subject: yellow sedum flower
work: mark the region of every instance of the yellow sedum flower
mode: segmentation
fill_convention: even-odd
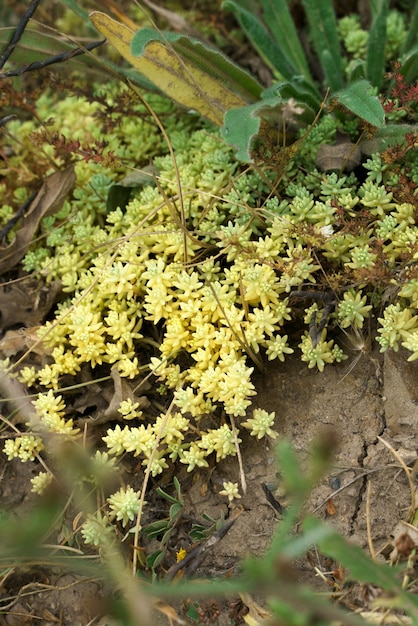
[[[140,497],[140,493],[133,490],[131,486],[124,487],[126,488],[121,487],[118,491],[111,496],[107,498],[107,503],[108,501],[110,511],[109,518],[111,521],[115,519],[121,522],[124,528],[128,523],[133,521],[139,510]]]
[[[6,440],[3,450],[9,461],[15,458],[19,458],[22,462],[33,461],[40,452],[44,450],[44,445],[41,437],[29,434]]]
[[[228,497],[229,503],[230,503],[235,499],[240,499],[241,495],[239,494],[239,490],[238,483],[229,481],[225,481],[224,483],[223,481],[223,490],[220,491],[219,494]]]
[[[253,410],[253,417],[240,424],[250,430],[250,434],[260,439],[267,435],[273,438],[277,438],[279,436],[277,432],[272,429],[275,418],[275,411],[269,413],[262,409],[258,408]]]
[[[62,399],[62,396],[54,396],[53,390],[49,390],[46,394],[39,394],[37,400],[33,401],[36,412],[43,424],[52,432],[73,436],[79,433],[79,429],[73,427],[73,419],[66,420],[64,417],[65,404]]]
[[[42,495],[51,483],[53,479],[52,475],[48,472],[40,472],[38,475],[31,479],[32,487],[31,491],[39,495]]]

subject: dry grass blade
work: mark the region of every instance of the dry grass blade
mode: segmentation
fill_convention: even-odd
[[[412,471],[405,463],[401,457],[388,442],[383,439],[382,437],[378,436],[377,439],[383,443],[389,450],[399,463],[406,475],[408,482],[410,491],[411,499],[409,513],[406,519],[410,522],[414,518],[416,507],[416,502],[415,487],[412,478]]]

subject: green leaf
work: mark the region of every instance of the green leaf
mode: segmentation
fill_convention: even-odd
[[[261,120],[259,117],[254,117],[253,114],[257,109],[257,105],[251,105],[233,109],[226,112],[223,125],[220,132],[222,137],[232,146],[236,147],[236,155],[238,159],[244,162],[252,162],[251,151],[253,140],[258,134],[260,128]]]
[[[402,144],[405,140],[407,134],[418,134],[418,125],[400,124],[388,124],[375,133],[372,139],[368,139],[361,141],[360,146],[363,153],[367,155],[371,155],[375,153],[384,151],[391,146]]]
[[[350,570],[351,577],[360,582],[368,583],[372,583],[385,589],[391,590],[400,589],[399,573],[404,568],[391,566],[384,563],[377,563],[370,558],[363,549],[347,540],[333,529],[329,529],[332,531],[317,542],[321,552],[341,563]],[[303,522],[303,530],[308,534],[322,527],[325,524],[312,516],[307,516]]]
[[[353,113],[375,127],[380,128],[384,126],[385,118],[384,110],[378,97],[373,94],[373,88],[368,81],[361,80],[333,94],[333,99],[348,109]]]
[[[373,17],[372,24],[369,33],[366,61],[366,77],[375,87],[380,88],[383,82],[385,70],[385,51],[387,28],[387,17],[389,4],[389,0],[381,0],[376,13]]]
[[[307,81],[313,83],[313,81],[304,50],[302,46],[291,14],[286,0],[279,2],[276,0],[260,0],[264,10],[263,17],[263,21],[268,27],[274,38],[287,58],[291,61],[299,74],[304,76]]]
[[[330,88],[331,92],[341,89],[344,81],[340,49],[340,42],[338,32],[337,22],[332,0],[302,0],[305,11],[309,24],[309,29],[313,42],[316,53],[322,64],[325,75],[325,87]]]
[[[319,54],[319,56],[324,72],[326,78],[325,87],[327,90],[329,87],[331,94],[336,90],[341,88],[344,82],[344,79],[341,68],[336,61],[333,52],[327,48],[324,48]]]
[[[281,46],[280,42],[273,38],[261,20],[256,17],[253,13],[244,9],[240,3],[233,0],[225,0],[222,4],[222,9],[233,12],[242,29],[259,55],[271,69],[285,79],[290,80],[300,73],[298,68],[287,54],[286,45]]]
[[[347,83],[351,83],[355,82],[359,80],[366,80],[366,61],[363,59],[355,59],[350,64],[350,70],[347,76]]]
[[[304,113],[301,114],[300,118],[304,123],[308,124],[312,122],[321,106],[322,99],[317,89],[310,83],[301,76],[291,81],[278,83],[267,89],[263,94],[263,98],[267,98],[269,93],[276,95],[282,100],[286,101],[293,99],[297,105],[304,107]]]
[[[146,564],[149,569],[154,569],[160,565],[164,558],[164,551],[160,550],[157,550],[157,551],[151,554],[146,560]]]
[[[305,114],[307,109],[295,102],[291,103],[276,96],[264,98],[259,102],[243,107],[229,110],[225,115],[224,124],[221,129],[221,136],[231,145],[236,149],[237,158],[244,162],[252,162],[253,159],[251,154],[254,142],[258,136],[262,141],[263,137],[259,135],[262,128],[263,120],[266,127],[276,127],[277,132],[281,132],[283,125],[284,111],[286,108],[286,116],[292,115],[292,121],[296,127],[299,122],[303,123]]]
[[[181,491],[181,486],[179,481],[175,475],[173,478],[173,482],[177,495],[178,500],[181,504],[185,504],[184,503],[183,497]]]
[[[144,528],[144,532],[149,538],[153,538],[157,537],[164,532],[165,532],[169,525],[167,520],[158,520],[150,524]]]
[[[335,533],[335,530],[324,524],[313,528],[299,536],[290,539],[286,545],[285,545],[280,554],[290,559],[299,557],[307,552],[313,546],[323,541]]]
[[[405,79],[408,85],[417,80],[418,74],[418,45],[416,45],[403,57],[402,61],[402,65],[401,72]]]
[[[183,506],[181,503],[177,502],[171,506],[170,509],[170,522],[172,523],[176,521],[181,515],[183,510]]]
[[[411,8],[412,13],[411,18],[408,22],[408,34],[406,39],[402,47],[402,53],[408,53],[411,49],[415,45],[417,41],[418,27],[418,3],[416,2],[412,3],[412,10]]]
[[[174,504],[177,504],[178,502],[177,498],[173,496],[172,496],[163,490],[163,489],[159,487],[156,489],[156,493],[161,497]]]
[[[303,496],[308,493],[311,486],[306,477],[301,473],[299,461],[291,444],[285,441],[279,443],[277,449],[278,461],[280,469],[285,485],[286,491],[294,496]]]

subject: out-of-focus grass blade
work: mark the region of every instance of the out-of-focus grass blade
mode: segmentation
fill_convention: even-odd
[[[68,52],[75,49],[76,44],[52,34],[37,31],[30,27],[25,30],[8,63],[12,68],[29,65],[35,61],[43,61],[57,54]],[[122,68],[107,60],[91,54],[84,54],[65,61],[66,71],[74,70],[94,72],[94,76],[100,76],[107,81],[111,72],[115,75],[124,76],[147,89],[156,91],[155,86],[149,81],[142,77],[133,69]],[[6,46],[14,30],[12,27],[0,28],[0,48]],[[60,66],[55,66],[56,70]]]

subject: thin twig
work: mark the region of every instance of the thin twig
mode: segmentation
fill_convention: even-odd
[[[82,47],[73,49],[53,56],[43,61],[35,61],[29,64],[30,65],[21,66],[17,69],[8,71],[1,74],[1,78],[8,77],[18,76],[26,72],[42,69],[50,65],[67,61],[72,58],[83,54],[87,51],[90,51],[103,44],[107,40],[101,40],[89,43]]]
[[[373,545],[373,541],[371,531],[370,505],[371,487],[372,482],[369,479],[367,483],[366,496],[366,520],[367,534],[367,538],[370,554],[373,560],[376,560],[376,553]]]
[[[30,4],[17,27],[14,31],[11,38],[4,51],[0,58],[0,68],[3,68],[5,64],[13,52],[17,43],[19,42],[21,38],[29,20],[35,12],[39,4],[40,0],[31,0]]]
[[[235,424],[234,418],[230,415],[230,420],[232,428],[236,450],[239,467],[241,487],[244,494],[245,495],[247,491],[247,486],[245,474],[243,466],[242,457],[239,444],[238,437],[238,431]]]

